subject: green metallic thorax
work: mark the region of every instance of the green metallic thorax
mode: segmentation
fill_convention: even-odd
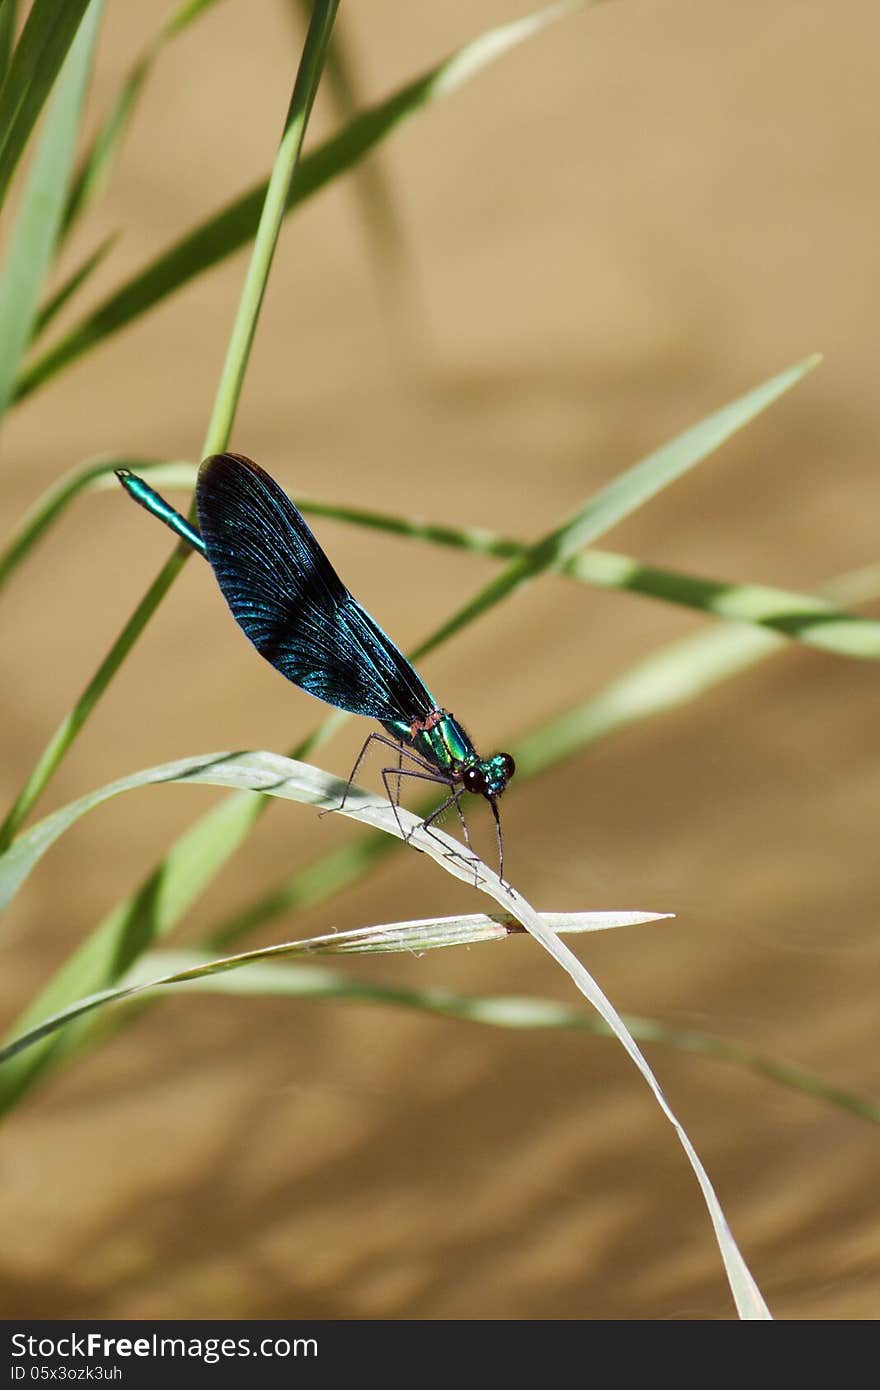
[[[479,788],[470,788],[493,800],[502,794],[512,773],[513,763],[508,754],[496,754],[486,760],[479,756],[468,734],[453,716],[442,710],[434,710],[423,719],[416,719],[411,724],[401,719],[383,724],[386,731],[403,744],[411,748],[452,783],[464,781],[467,786],[465,774],[471,767],[480,771],[483,780]]]
[[[411,747],[427,762],[451,778],[457,778],[464,768],[480,761],[468,734],[452,715],[442,713],[432,727],[414,730],[412,725],[403,720],[395,720],[384,725],[387,731],[403,744]]]

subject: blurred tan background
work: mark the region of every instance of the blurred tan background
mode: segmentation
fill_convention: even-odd
[[[405,127],[381,152],[409,249],[414,329],[406,354],[386,322],[350,180],[316,199],[284,229],[233,441],[300,494],[536,537],[624,466],[781,368],[819,349],[825,364],[747,432],[611,535],[608,545],[677,569],[804,589],[878,557],[878,54],[880,15],[871,0],[621,0],[553,28]],[[4,1126],[0,1140],[0,1307],[5,1316],[723,1317],[733,1313],[707,1217],[685,1157],[638,1075],[616,1045],[568,1033],[512,1033],[372,1008],[176,997],[44,1088]],[[688,708],[625,732],[528,786],[513,785],[502,806],[510,877],[538,907],[668,909],[676,921],[584,941],[578,951],[619,1008],[722,1034],[807,1066],[849,1088],[877,1095],[878,667],[792,647]],[[863,1121],[730,1067],[656,1048],[648,1055],[708,1167],[746,1257],[778,1317],[873,1318],[880,1308],[877,1130]],[[226,1],[166,52],[149,87],[109,197],[70,250],[69,267],[108,230],[125,230],[100,284],[107,290],[266,169],[287,101],[298,33],[283,3]],[[59,473],[100,451],[194,458],[200,448],[246,261],[239,255],[68,372],[13,415],[2,437],[3,531]],[[284,750],[315,725],[321,708],[271,671],[236,633],[205,566],[190,564],[53,783],[44,811],[124,772],[186,754],[240,746]],[[167,537],[116,493],[82,499],[11,584],[0,610],[3,673],[2,790],[8,801],[169,550]],[[423,663],[424,678],[488,751],[514,741],[701,620],[661,604],[543,579]],[[167,787],[124,798],[88,817],[50,853],[20,898],[4,945],[0,998],[8,1019],[216,793]],[[491,562],[326,523],[317,528],[345,580],[402,646],[413,645],[492,574]],[[343,0],[339,23],[367,97],[375,100],[481,30],[526,9],[510,0],[452,0],[441,6]],[[193,942],[236,905],[360,830],[286,804],[274,808],[176,938]],[[482,905],[424,858],[404,852],[329,906],[274,922],[262,942]],[[565,979],[527,940],[346,966],[353,976],[468,993],[528,992],[574,1002]],[[89,112],[96,119],[158,21],[153,7],[110,5]],[[344,776],[366,729],[353,722],[320,760]],[[333,128],[325,100],[311,134]]]

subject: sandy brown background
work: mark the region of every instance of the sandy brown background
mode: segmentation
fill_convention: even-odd
[[[783,366],[819,349],[826,363],[767,417],[614,533],[608,544],[673,568],[803,588],[878,557],[878,9],[870,0],[621,0],[551,30],[409,125],[383,151],[409,250],[414,331],[404,357],[384,315],[350,182],[320,197],[284,230],[233,441],[298,492],[536,537],[628,463]],[[7,1316],[730,1317],[731,1304],[704,1209],[678,1143],[619,1047],[573,1034],[498,1032],[401,1013],[276,1001],[175,998],[43,1089],[5,1125],[0,1142],[0,1311]],[[580,953],[619,1007],[740,1039],[863,1092],[878,1094],[878,668],[792,647],[692,706],[619,735],[505,799],[510,876],[542,908],[635,907],[674,910],[676,922],[585,941]],[[728,1067],[654,1048],[649,1055],[708,1167],[751,1267],[778,1317],[873,1318],[880,1308],[878,1132],[867,1123]],[[109,198],[71,249],[69,266],[107,230],[126,229],[101,282],[107,289],[263,171],[274,148],[295,58],[295,30],[282,3],[228,1],[169,50],[154,75]],[[201,443],[246,260],[240,255],[60,378],[11,417],[2,440],[4,531],[55,476],[101,450],[193,458]],[[190,565],[54,781],[45,809],[138,766],[225,747],[285,748],[314,725],[320,709],[266,668],[236,634],[203,565]],[[168,551],[166,538],[113,492],[81,501],[10,586],[2,605],[2,790],[9,799]],[[505,745],[701,621],[657,603],[547,579],[531,587],[424,662],[424,677],[487,749]],[[12,914],[0,975],[4,1016],[22,1003],[216,793],[170,787],[125,798],[87,818],[44,861]],[[345,579],[402,645],[413,644],[490,576],[492,563],[325,523],[319,531]],[[454,0],[438,6],[343,0],[340,23],[368,97],[377,98],[490,24],[525,10],[510,0]],[[479,906],[472,892],[405,852],[330,906],[275,922],[263,941]],[[290,805],[273,809],[177,938],[193,941],[236,904],[359,831]],[[554,966],[525,940],[506,945],[349,966],[352,974],[419,987],[573,998]],[[90,112],[96,118],[157,21],[152,6],[110,5]],[[364,730],[351,725],[322,758],[344,775]],[[333,124],[325,103],[314,132]]]

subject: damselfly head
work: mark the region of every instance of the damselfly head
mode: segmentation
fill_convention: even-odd
[[[488,800],[493,801],[502,794],[515,772],[515,762],[511,755],[506,753],[500,753],[487,760],[481,759],[469,765],[462,774],[462,781],[466,791],[482,795]]]

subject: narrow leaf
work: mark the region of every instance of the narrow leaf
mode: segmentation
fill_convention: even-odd
[[[31,333],[31,345],[35,342],[87,282],[101,264],[118,239],[118,233],[111,233],[69,273],[40,309],[36,316]]]
[[[362,929],[229,957],[226,970],[191,950],[156,950],[141,958],[127,975],[125,987],[91,997],[110,1004],[122,998],[134,984],[144,990],[160,987],[162,980],[181,992],[280,997],[405,1008],[417,1012],[504,1029],[565,1029],[610,1039],[615,1034],[601,1017],[552,999],[533,996],[465,996],[443,989],[409,989],[353,978],[319,966],[279,964],[272,956],[357,952],[356,938],[389,929]],[[841,1087],[809,1070],[757,1051],[746,1045],[694,1029],[677,1027],[656,1019],[624,1015],[627,1028],[640,1043],[659,1045],[735,1066],[837,1108],[873,1124],[880,1124],[880,1101]],[[553,928],[559,932],[579,920],[607,917],[616,919],[630,914],[588,914],[554,914]],[[499,914],[461,919],[465,933],[471,921],[475,926],[473,940],[496,939],[477,935],[477,923],[495,924]],[[71,1015],[69,1007],[43,1023],[58,1028]],[[23,1049],[38,1041],[39,1027],[15,1042]],[[649,918],[650,914],[632,914],[636,920]],[[0,1062],[13,1051],[0,1050]],[[496,925],[498,936],[511,934]],[[91,1001],[77,1000],[72,1009]],[[442,919],[450,928],[454,919]],[[615,920],[604,925],[625,925]]]
[[[6,412],[23,355],[31,338],[40,297],[56,243],[71,173],[78,131],[102,9],[101,0],[92,0],[62,69],[24,189],[0,282],[0,419]]]
[[[250,967],[292,957],[331,954],[422,953],[429,950],[506,940],[512,933],[525,931],[509,914],[472,914],[466,917],[430,919],[364,928],[276,945],[209,961],[193,957],[186,964],[169,966],[168,972],[156,978],[155,956],[143,958],[127,973],[124,985],[98,992],[63,1008],[0,1048],[0,1064],[7,1062],[70,1023],[102,1007],[131,999],[135,995],[161,987],[194,983]],[[659,920],[673,915],[626,911],[597,913],[540,914],[547,928],[559,932],[587,932]]]
[[[544,570],[561,567],[577,552],[702,461],[793,386],[818,363],[819,358],[811,357],[765,382],[696,425],[615,478],[563,524],[555,528],[517,557],[416,650],[417,657],[431,650]]]
[[[150,785],[174,782],[196,783],[240,790],[260,791],[271,795],[336,809],[347,784],[311,766],[270,753],[221,753],[185,758],[137,772],[90,792],[56,811],[17,837],[0,856],[0,911],[4,910],[32,870],[52,844],[84,815],[115,796]],[[395,833],[399,835],[393,809],[388,802],[377,803],[365,793],[357,793],[351,788],[343,814],[376,825],[395,824]]]
[[[0,0],[0,85],[6,77],[13,48],[17,21],[17,5],[16,0]]]
[[[0,90],[0,207],[4,202],[11,178],[26,146],[29,137],[61,68],[90,0],[34,0]]]

